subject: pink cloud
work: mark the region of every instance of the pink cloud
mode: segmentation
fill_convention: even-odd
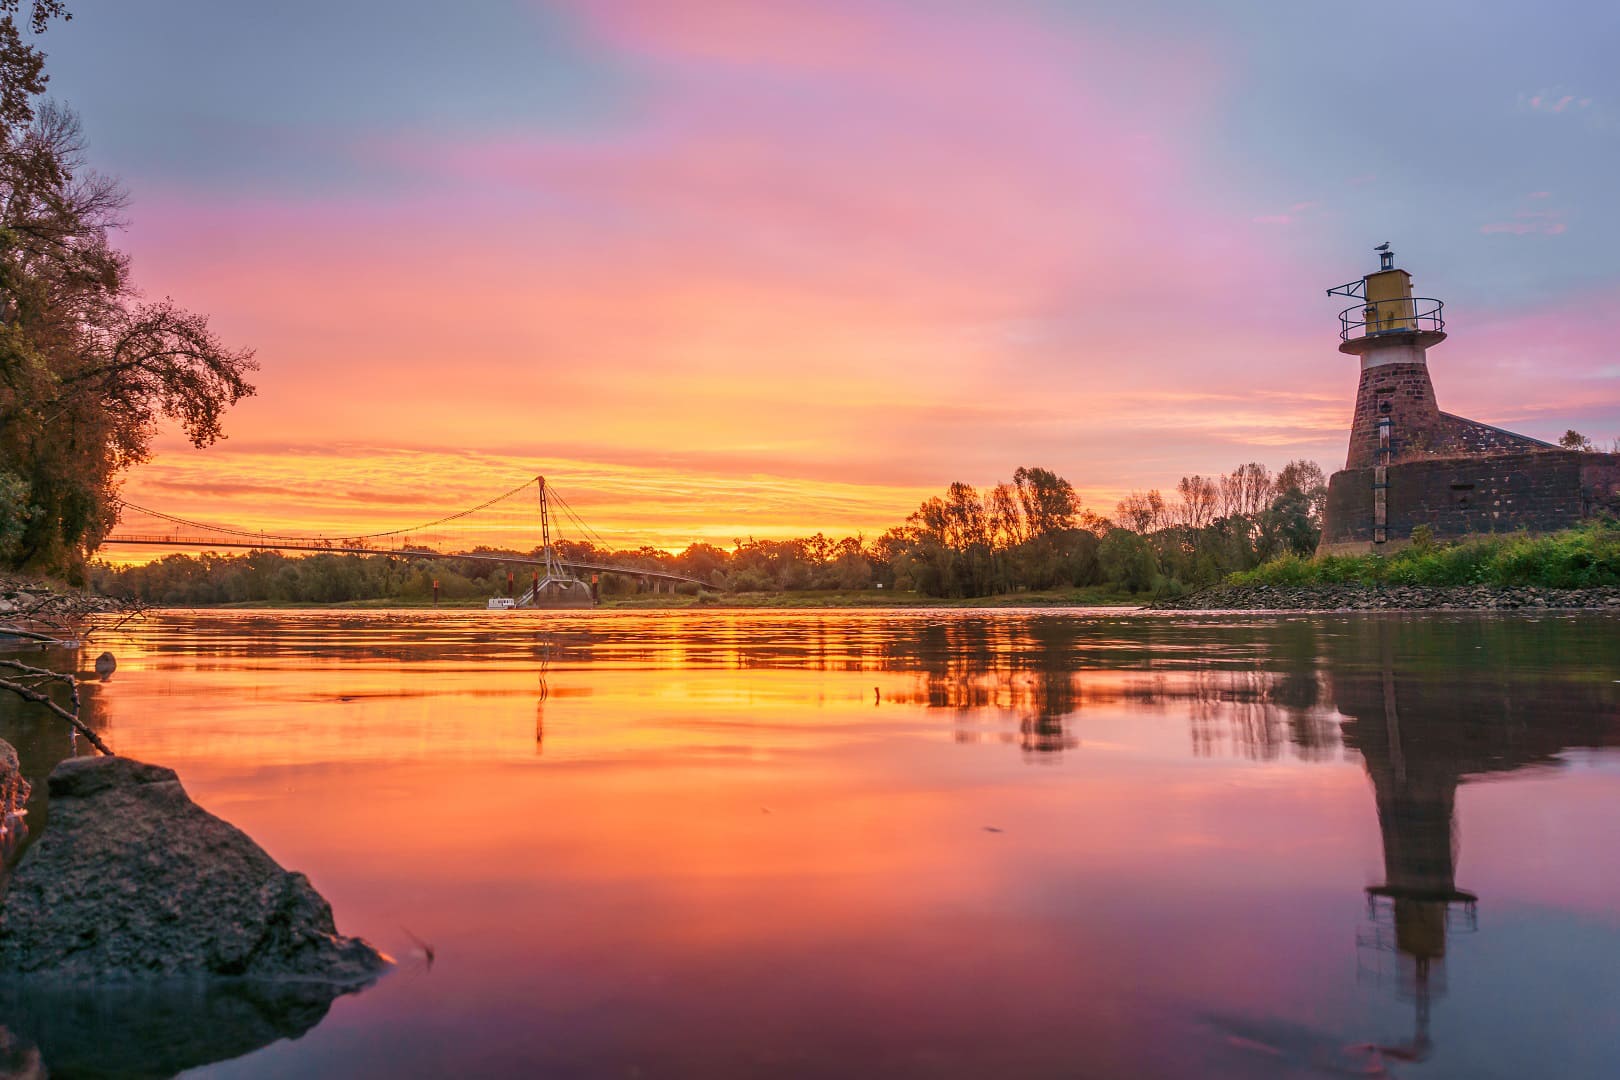
[[[1560,88],[1550,90],[1543,90],[1531,95],[1521,94],[1519,99],[1520,107],[1524,111],[1560,114],[1573,107],[1577,109],[1586,109],[1594,103],[1590,96],[1579,96],[1566,92]]]
[[[1321,204],[1317,201],[1300,201],[1290,205],[1285,212],[1262,215],[1251,218],[1252,222],[1259,224],[1289,225],[1295,222],[1303,214],[1317,207]]]
[[[1587,292],[1538,309],[1470,308],[1458,303],[1447,303],[1447,329],[1453,337],[1431,352],[1429,359],[1441,408],[1551,439],[1576,423],[1597,418],[1620,419],[1620,385],[1603,370],[1612,354],[1612,343],[1620,334],[1620,290],[1609,287]]]
[[[1480,232],[1487,235],[1494,234],[1525,235],[1531,234],[1562,235],[1566,230],[1566,224],[1562,221],[1565,211],[1560,208],[1532,208],[1526,204],[1513,212],[1514,221],[1488,223],[1480,227]],[[1527,201],[1539,204],[1549,197],[1549,192],[1534,192],[1526,196]]]
[[[599,518],[674,545],[697,528],[775,533],[879,528],[904,518],[922,492],[955,479],[992,483],[1020,464],[1046,464],[1068,475],[1096,506],[1133,487],[1168,486],[1183,472],[1218,472],[1250,458],[1339,457],[1354,375],[1337,354],[1331,311],[1311,306],[1319,271],[1211,196],[1197,152],[1225,83],[1218,61],[1195,44],[1052,36],[1043,24],[979,7],[805,7],[705,2],[689,4],[580,4],[581,26],[632,61],[642,94],[607,126],[579,132],[520,127],[486,134],[429,131],[367,139],[351,152],[392,163],[418,180],[410,195],[350,201],[205,199],[190,192],[144,193],[135,211],[137,270],[214,317],[223,334],[259,347],[262,392],[231,416],[232,441],[200,454],[166,443],[158,465],[132,479],[132,499],[149,483],[154,506],[180,489],[238,519],[264,508],[248,485],[265,478],[271,444],[333,492],[335,475],[411,491],[410,475],[456,477],[433,496],[454,507],[488,476],[558,468],[603,497]],[[1286,225],[1318,206],[1302,200],[1252,222]],[[313,464],[335,440],[349,445],[342,462]],[[1271,394],[1232,393],[1233,374]]]

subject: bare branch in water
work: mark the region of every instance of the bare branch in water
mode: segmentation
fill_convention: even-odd
[[[9,691],[27,701],[41,705],[68,723],[77,733],[83,735],[101,754],[113,756],[113,752],[96,733],[79,719],[81,706],[77,679],[71,675],[33,667],[14,660],[0,659],[0,668],[18,673],[15,679],[0,678],[0,690]],[[60,683],[67,685],[72,706],[71,711],[62,707],[47,693],[37,687]]]
[[[62,640],[55,636],[32,631],[13,626],[0,625],[0,637],[13,636],[33,641],[50,644],[66,644]]]
[[[131,621],[146,615],[150,609],[147,605],[137,600],[125,600],[125,607],[121,618],[109,625],[88,628],[83,636],[83,640],[88,640],[93,634],[103,632],[115,633]]]

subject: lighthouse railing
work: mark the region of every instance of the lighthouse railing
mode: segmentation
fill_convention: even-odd
[[[1340,312],[1341,341],[1392,333],[1429,332],[1440,332],[1444,331],[1443,302],[1433,298],[1411,297],[1376,301],[1355,305]]]

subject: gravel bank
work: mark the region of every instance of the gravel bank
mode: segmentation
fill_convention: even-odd
[[[1499,611],[1552,610],[1588,610],[1620,612],[1620,588],[1557,589],[1528,587],[1465,586],[1447,587],[1379,585],[1246,586],[1219,585],[1177,598],[1158,601],[1148,606],[1150,610],[1336,610],[1361,611],[1388,610],[1476,610]]]

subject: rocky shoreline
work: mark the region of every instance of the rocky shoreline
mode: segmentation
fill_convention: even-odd
[[[25,625],[35,620],[49,622],[66,621],[93,615],[123,612],[131,608],[128,602],[58,587],[36,579],[0,575],[0,624]]]
[[[1447,587],[1403,585],[1326,584],[1295,586],[1214,586],[1177,598],[1160,600],[1146,606],[1148,610],[1193,611],[1593,611],[1620,613],[1620,587],[1569,589],[1476,585]]]

